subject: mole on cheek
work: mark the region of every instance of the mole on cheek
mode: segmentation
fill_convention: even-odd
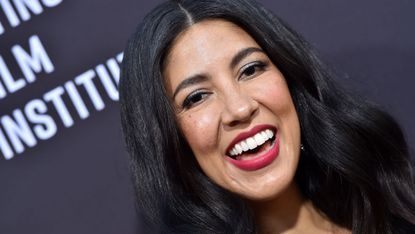
[[[185,118],[182,118],[181,123],[182,127],[189,129],[192,129],[194,125],[198,122],[195,120],[194,120],[192,115],[190,114],[187,115],[183,117]]]

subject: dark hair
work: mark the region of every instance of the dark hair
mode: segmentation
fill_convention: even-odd
[[[130,156],[131,170],[134,182],[138,207],[150,223],[164,233],[255,233],[256,230],[251,211],[241,199],[216,185],[202,172],[175,121],[175,114],[165,90],[162,74],[163,63],[175,38],[192,25],[203,20],[220,19],[234,23],[242,28],[253,37],[285,76],[300,120],[302,140],[306,150],[301,155],[295,179],[305,197],[309,199],[316,208],[336,224],[350,229],[355,233],[406,233],[415,230],[415,204],[414,183],[408,150],[402,131],[392,117],[379,109],[339,89],[332,80],[333,76],[317,57],[306,41],[277,17],[254,1],[246,0],[184,0],[163,2],[146,16],[129,42],[125,51],[120,84],[121,117],[125,139]]]

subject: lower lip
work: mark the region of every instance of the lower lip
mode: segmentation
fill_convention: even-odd
[[[279,139],[276,135],[274,143],[271,149],[264,153],[260,153],[260,155],[256,156],[255,155],[252,159],[246,160],[236,160],[232,158],[228,157],[226,157],[228,161],[238,168],[247,171],[252,171],[260,169],[265,167],[271,164],[277,157],[279,153]]]

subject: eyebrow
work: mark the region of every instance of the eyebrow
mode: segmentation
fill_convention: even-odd
[[[176,95],[177,95],[179,91],[193,85],[204,82],[205,81],[208,79],[206,76],[199,74],[197,74],[192,76],[188,78],[187,78],[181,82],[175,90],[173,94],[173,100],[174,100]]]
[[[258,52],[265,53],[261,48],[255,47],[249,47],[241,50],[233,57],[230,64],[230,68],[234,68],[238,63],[246,57],[255,52]]]
[[[201,74],[191,75],[190,77],[185,79],[178,85],[173,94],[173,101],[178,93],[180,91],[190,86],[206,81],[209,78],[206,76]],[[232,59],[230,63],[230,68],[232,69],[242,60],[246,57],[255,52],[259,52],[264,53],[264,52],[261,48],[255,47],[249,47],[243,49],[236,53],[236,54]]]

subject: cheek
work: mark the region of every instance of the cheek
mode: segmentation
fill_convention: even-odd
[[[182,115],[179,119],[179,124],[182,130],[184,135],[190,146],[195,155],[203,154],[207,154],[211,152],[217,144],[217,117],[215,117],[215,113],[211,111],[202,111],[194,113]]]
[[[284,78],[281,76],[277,76],[275,73],[273,76],[269,76],[267,80],[266,85],[262,85],[258,88],[259,90],[257,91],[258,95],[257,97],[264,106],[266,108],[274,115],[279,119],[282,132],[284,136],[283,140],[287,148],[286,152],[292,152],[297,155],[296,151],[299,147],[300,141],[300,129],[299,122],[296,110],[293,102],[287,85]]]
[[[291,96],[286,83],[283,77],[277,74],[274,74],[269,76],[266,80],[265,84],[258,86],[256,91],[257,97],[260,101],[262,103],[269,109],[276,114],[281,118],[283,118],[288,115],[292,115],[295,110],[291,97]]]

